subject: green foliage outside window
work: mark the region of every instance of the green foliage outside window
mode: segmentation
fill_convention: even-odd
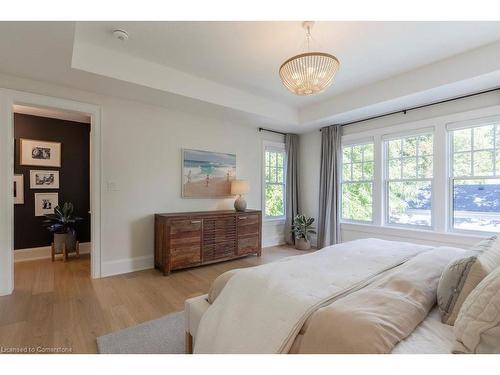
[[[266,150],[265,155],[265,213],[267,217],[281,217],[285,215],[285,204],[284,200],[285,188],[285,169],[284,164],[285,162],[284,151],[278,150]]]
[[[430,208],[433,170],[433,139],[432,134],[424,134],[391,140],[387,142],[387,165],[388,187],[388,219],[390,223],[431,226]]]
[[[371,143],[358,145],[346,146],[343,149],[342,194],[342,218],[346,220],[363,221],[372,221],[372,198],[374,157],[374,145]]]
[[[479,176],[483,177],[500,176],[500,126],[490,125],[453,131],[453,177],[474,177]]]

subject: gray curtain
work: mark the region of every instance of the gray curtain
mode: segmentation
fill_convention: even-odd
[[[342,129],[341,125],[333,125],[321,129],[321,144],[320,179],[319,201],[318,234],[317,246],[320,248],[341,242],[340,241],[339,210],[340,177],[341,171],[341,141]]]
[[[286,174],[286,204],[285,211],[286,215],[285,228],[285,239],[287,243],[293,245],[294,243],[294,236],[291,232],[291,228],[293,223],[293,219],[299,212],[299,195],[298,191],[299,187],[298,170],[299,136],[295,134],[285,134],[285,148],[287,157]]]

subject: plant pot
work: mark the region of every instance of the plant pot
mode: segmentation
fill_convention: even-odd
[[[295,240],[295,248],[299,250],[309,250],[311,249],[311,245],[309,240],[304,238],[300,238]]]
[[[62,234],[54,233],[54,242],[55,252],[58,253],[62,253],[63,251],[63,244],[65,244],[66,248],[67,251],[71,252],[76,250],[76,235],[75,235],[71,233],[64,233]]]

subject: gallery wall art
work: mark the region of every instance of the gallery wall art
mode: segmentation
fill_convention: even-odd
[[[24,203],[14,205],[14,249],[23,249],[49,246],[53,240],[53,236],[42,224],[45,218],[36,214],[40,215],[43,208],[39,198],[35,203],[35,193],[58,193],[57,203],[61,204],[67,201],[73,203],[78,216],[84,217],[85,221],[79,224],[78,231],[78,241],[83,242],[89,242],[91,237],[90,198],[91,194],[90,189],[90,124],[24,114],[14,113],[14,174],[24,175]],[[45,212],[53,212],[46,206],[54,206],[56,196],[50,196],[45,205]],[[36,148],[32,156],[30,149]],[[32,159],[43,160],[37,163]],[[20,154],[23,147],[24,157]],[[40,147],[48,150],[36,149]],[[30,152],[27,156],[27,148]]]
[[[14,205],[15,204],[24,204],[24,175],[21,175],[17,174],[19,175],[14,175],[13,186]]]
[[[43,216],[47,214],[53,214],[55,209],[58,205],[58,193],[35,193],[35,216]]]
[[[30,189],[59,189],[59,171],[47,170],[30,170]]]
[[[236,178],[236,154],[230,154],[206,151],[182,149],[182,197],[187,198],[218,198],[231,196],[231,181]]]
[[[54,167],[61,167],[61,143],[27,139],[20,138],[20,164],[23,165],[35,166]]]

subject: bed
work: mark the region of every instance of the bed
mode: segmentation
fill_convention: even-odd
[[[417,327],[410,336],[404,339],[394,347],[391,354],[450,354],[455,338],[452,326],[442,323],[437,307],[434,307],[428,315]],[[193,339],[196,335],[197,328],[203,314],[207,310],[210,305],[207,300],[208,295],[203,295],[186,300],[186,324],[185,328],[186,332],[186,353],[192,353]]]
[[[437,283],[444,267],[451,261],[463,255],[463,249],[444,247],[437,248],[401,242],[365,239],[328,247],[314,253],[290,258],[248,269],[238,270],[225,277],[218,278],[212,287],[210,294],[188,299],[185,304],[186,324],[186,352],[202,353],[391,353],[395,354],[450,353],[454,340],[453,327],[441,323],[439,313],[435,307]]]

